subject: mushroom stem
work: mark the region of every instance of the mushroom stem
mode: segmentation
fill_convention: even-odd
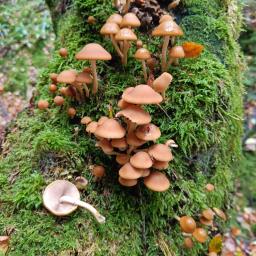
[[[86,83],[84,83],[84,87],[86,95],[86,97],[89,97],[90,93],[89,89]]]
[[[87,203],[73,198],[69,196],[63,196],[60,198],[60,202],[63,203],[68,203],[74,205],[79,206],[86,209],[91,212],[98,222],[102,224],[105,223],[105,217],[100,214],[93,206]]]
[[[142,60],[142,65],[144,77],[145,82],[147,83],[148,78],[147,73],[147,69],[145,60]]]
[[[127,0],[123,10],[124,15],[125,14],[129,11],[131,0]]]
[[[166,70],[173,62],[174,64],[175,58],[172,58],[170,57],[166,65]]]
[[[178,221],[180,221],[180,217],[176,215],[173,217]]]
[[[128,123],[128,133],[129,133],[133,132],[136,128],[137,126],[137,124],[130,121]]]
[[[132,152],[133,151],[138,147],[132,146],[131,145],[127,151],[127,155],[130,155]]]
[[[111,41],[115,49],[120,57],[123,58],[123,54],[120,49],[115,39],[114,40],[114,35],[112,34],[110,35]]]
[[[97,93],[98,89],[98,81],[97,77],[96,64],[96,60],[91,60],[91,66],[93,78],[93,86],[92,93],[95,94]]]
[[[164,37],[164,40],[162,48],[162,71],[164,72],[166,70],[167,56],[167,51],[170,39],[170,35],[169,37],[168,35]]]
[[[123,56],[124,54],[123,59],[123,65],[127,65],[127,57],[129,48],[129,44],[128,43],[125,39],[124,41],[123,50]]]

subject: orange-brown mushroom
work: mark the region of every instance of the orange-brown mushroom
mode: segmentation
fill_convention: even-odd
[[[104,167],[99,165],[94,165],[96,166],[93,166],[92,170],[92,174],[97,178],[102,178],[105,174],[105,169]]]
[[[129,163],[127,163],[121,167],[119,171],[119,176],[125,179],[132,179],[132,180],[140,178],[143,174],[144,169],[139,169],[134,167]]]
[[[64,99],[62,96],[56,96],[54,99],[54,103],[58,106],[59,106],[63,105],[65,100]]]
[[[216,214],[216,215],[225,221],[227,220],[227,217],[225,213],[220,209],[214,207],[213,210]]]
[[[144,179],[144,183],[147,188],[153,191],[158,192],[163,192],[169,189],[170,185],[170,181],[169,180],[164,173],[158,172],[159,171],[154,171],[150,173],[150,175],[145,178]]]
[[[58,89],[56,85],[55,84],[51,84],[50,86],[49,84],[49,90],[51,93],[55,93],[57,90]]]
[[[59,53],[60,56],[64,58],[68,56],[68,52],[66,48],[60,48]]]
[[[120,154],[116,156],[116,162],[120,164],[121,165],[123,165],[129,162],[130,158],[130,156],[126,154]]]
[[[157,78],[153,81],[153,86],[152,86],[155,91],[162,94],[163,98],[165,98],[165,93],[173,79],[172,75],[166,72],[164,72]]]
[[[147,60],[151,58],[150,52],[147,49],[143,48],[139,48],[135,53],[134,58],[135,56],[135,59],[140,61],[142,62],[142,66],[144,78],[145,82],[147,82],[148,78],[147,72],[146,61]]]
[[[146,152],[140,151],[138,152],[130,158],[130,163],[133,167],[141,169],[150,168],[153,164],[152,159],[151,161],[150,155]]]
[[[70,107],[69,109],[68,107],[67,113],[69,117],[74,118],[76,114],[76,109],[72,107]]]
[[[177,46],[179,45],[172,47],[169,51],[169,59],[167,63],[167,67],[172,64],[177,65],[179,64],[178,60],[181,58],[185,58],[185,53],[182,46]]]
[[[186,237],[184,240],[184,247],[188,249],[189,249],[193,248],[194,244],[192,239],[190,237]]]
[[[196,228],[192,234],[195,239],[200,243],[202,243],[206,242],[206,241],[208,237],[208,235],[205,229],[201,228]]]
[[[138,181],[137,179],[125,179],[121,177],[119,177],[118,180],[119,182],[122,186],[131,187],[136,185]]]
[[[183,216],[179,218],[179,223],[182,231],[186,233],[193,233],[195,231],[196,227],[196,223],[194,219],[192,217],[188,216]]]
[[[155,125],[151,123],[143,125],[141,125],[136,128],[135,135],[140,139],[146,141],[155,141],[161,136],[161,132],[159,128]]]
[[[208,220],[213,220],[214,218],[215,213],[209,208],[210,209],[206,209],[202,211],[202,216]]]
[[[92,119],[90,117],[86,116],[82,118],[80,122],[81,124],[86,125],[88,125],[91,121],[92,123]]]
[[[46,100],[39,100],[37,106],[38,104],[38,108],[41,110],[47,109],[49,106],[49,102]]]
[[[173,157],[172,153],[170,149],[167,145],[163,144],[155,144],[149,148],[148,153],[152,158],[158,161],[162,161],[167,162],[171,161],[173,158]]]
[[[130,12],[128,13],[127,13],[123,16],[122,21],[120,25],[122,28],[125,27],[132,29],[130,28],[136,28],[140,26],[141,24],[140,20],[138,18],[134,13]]]

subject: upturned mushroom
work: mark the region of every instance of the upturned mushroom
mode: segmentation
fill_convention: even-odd
[[[112,56],[100,45],[96,43],[89,43],[91,44],[87,44],[81,51],[76,54],[76,59],[79,60],[89,60],[91,64],[92,73],[93,77],[93,88],[92,90],[93,94],[96,94],[98,90],[98,83],[96,65],[96,61],[99,60],[111,60]]]
[[[136,60],[138,60],[142,62],[143,73],[145,82],[147,82],[148,78],[147,72],[146,61],[147,59],[151,58],[150,52],[146,49],[145,48],[141,48],[137,50],[134,56]]]
[[[81,176],[77,176],[79,177],[76,177],[75,182],[75,186],[80,190],[84,190],[87,186],[88,185],[88,181],[85,177]]]
[[[150,173],[150,175],[145,178],[144,179],[144,185],[149,189],[156,192],[163,192],[169,189],[170,185],[170,181],[168,179],[165,174],[157,171],[154,171]]]
[[[165,100],[165,93],[173,79],[173,76],[170,74],[166,72],[164,72],[157,78],[153,81],[153,86],[152,86],[155,91],[162,94],[162,96]]]
[[[164,42],[162,48],[162,71],[164,71],[166,70],[167,58],[167,51],[170,39],[170,37],[182,36],[183,34],[183,32],[181,28],[173,21],[165,21],[161,23],[160,24],[160,25],[155,28],[152,33],[153,36],[159,36],[164,37]]]
[[[100,223],[105,223],[105,217],[100,214],[93,206],[87,203],[80,200],[80,195],[78,190],[75,185],[68,181],[62,180],[56,180],[50,184],[46,187],[43,193],[43,203],[46,209],[47,209],[53,214],[57,216],[65,216],[70,214],[77,209],[78,206],[82,207],[91,212],[96,219]]]
[[[136,41],[137,39],[137,37],[131,29],[127,28],[122,28],[115,36],[115,40],[123,43],[123,56],[122,61],[123,65],[126,65],[127,63],[127,57],[130,46],[129,42],[132,41]]]

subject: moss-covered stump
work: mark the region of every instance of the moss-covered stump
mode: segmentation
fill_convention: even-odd
[[[192,250],[186,251],[183,247],[183,238],[174,215],[180,216],[185,214],[197,217],[200,211],[209,207],[218,207],[227,211],[232,201],[232,179],[240,153],[241,117],[241,101],[242,95],[240,53],[236,41],[240,26],[240,15],[235,0],[183,0],[181,5],[175,10],[177,20],[184,30],[185,36],[178,42],[193,41],[204,44],[205,50],[199,58],[182,60],[180,66],[170,68],[169,72],[174,76],[173,82],[167,93],[167,100],[161,105],[170,116],[170,120],[158,106],[148,108],[155,124],[159,125],[162,132],[161,142],[172,137],[180,147],[173,151],[174,159],[169,166],[168,175],[172,183],[171,189],[164,193],[155,193],[148,190],[141,184],[135,188],[129,189],[120,186],[117,181],[117,166],[114,160],[95,148],[95,140],[84,133],[84,128],[79,124],[80,118],[86,115],[95,118],[108,114],[110,104],[116,112],[116,103],[124,88],[141,83],[143,79],[141,65],[130,56],[135,52],[135,46],[131,50],[127,68],[123,68],[110,43],[99,35],[99,29],[110,14],[116,11],[109,0],[48,1],[57,33],[56,48],[67,47],[70,53],[67,59],[60,58],[56,50],[49,65],[39,79],[36,103],[39,98],[48,99],[51,103],[50,114],[32,107],[24,111],[9,129],[9,133],[3,146],[0,167],[0,201],[0,236],[6,232],[12,237],[9,255],[161,255],[203,255],[207,250],[207,244],[201,245],[197,244]],[[52,102],[53,96],[48,93],[49,73],[62,71],[67,68],[83,69],[85,62],[74,61],[74,54],[88,42],[98,42],[113,54],[113,60],[108,62],[99,62],[98,69],[100,76],[100,89],[98,94],[79,106],[70,101],[62,110],[54,106]],[[84,175],[90,182],[88,188],[81,196],[96,206],[107,219],[106,224],[99,226],[88,212],[79,209],[69,217],[57,218],[51,215],[43,208],[41,194],[44,187],[57,178],[73,179],[79,175]],[[147,33],[138,32],[140,38],[156,56],[160,53],[160,40],[152,37]],[[103,164],[107,170],[107,176],[99,182],[94,182],[88,167],[92,164]],[[78,109],[78,117],[71,121],[66,114],[67,105],[72,105]],[[207,183],[212,183],[217,187],[214,192],[206,193],[204,188]],[[86,23],[88,15],[92,15],[98,20],[94,26]],[[223,230],[224,223],[217,218],[218,233]]]

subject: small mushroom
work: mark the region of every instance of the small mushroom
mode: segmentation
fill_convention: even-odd
[[[86,97],[89,97],[89,89],[87,85],[92,83],[92,79],[90,75],[90,73],[84,71],[79,73],[78,73],[76,77],[76,79],[74,85],[79,91],[82,97],[83,97],[83,88],[85,89],[85,93]]]
[[[121,165],[123,165],[129,162],[130,158],[130,156],[126,154],[119,154],[121,155],[117,155],[116,158],[116,162]]]
[[[121,151],[127,150],[126,149],[128,145],[125,138],[121,138],[119,139],[112,139],[111,141],[111,145],[116,148],[117,148]]]
[[[164,42],[162,48],[162,71],[164,71],[166,70],[167,58],[167,51],[169,43],[170,37],[181,36],[183,35],[183,32],[181,28],[173,21],[165,21],[161,23],[160,24],[160,25],[155,28],[152,33],[153,36],[160,36],[164,37]]]
[[[209,220],[202,216],[200,216],[199,220],[201,224],[208,226],[213,226],[213,220]]]
[[[178,60],[181,58],[185,58],[185,53],[182,46],[176,46],[172,47],[169,51],[169,58],[168,62],[166,66],[167,67],[172,64],[177,65],[179,64]]]
[[[94,167],[93,165],[92,174],[97,178],[102,178],[105,174],[105,169],[104,167],[99,165],[95,165]]]
[[[94,121],[93,121],[89,123],[86,128],[86,133],[87,131],[90,135],[90,133],[95,133],[96,130],[98,126],[98,123]]]
[[[172,160],[173,158],[173,157],[172,153],[170,149],[167,145],[163,144],[155,144],[149,148],[148,153],[153,159],[159,161],[168,162]]]
[[[139,27],[141,24],[140,20],[137,17],[134,13],[130,12],[124,15],[120,26],[123,28],[124,27],[130,28],[130,29]]]
[[[193,233],[196,229],[196,223],[195,221],[192,217],[188,216],[183,216],[179,218],[178,218],[180,226],[182,231],[186,233]]]
[[[64,99],[62,96],[56,96],[54,99],[54,103],[58,106],[62,106],[63,105],[65,100]]]
[[[95,17],[93,16],[88,16],[87,20],[88,24],[94,25],[95,23],[96,25],[96,21],[97,21]]]
[[[209,192],[210,192],[214,191],[215,187],[213,184],[208,183],[207,185],[206,183],[205,189]]]
[[[209,208],[210,209],[206,209],[202,211],[202,216],[208,220],[213,220],[214,218],[215,213]]]
[[[120,26],[122,22],[123,17],[119,14],[115,13],[113,14],[107,19],[106,23],[115,23]]]
[[[77,176],[79,177],[76,177],[75,182],[76,187],[80,190],[84,190],[87,186],[88,185],[88,181],[85,177],[81,176]]]
[[[92,119],[90,117],[86,116],[82,118],[80,122],[81,124],[86,125],[87,125],[92,122]]]
[[[147,72],[146,61],[147,59],[151,58],[150,52],[146,49],[145,48],[141,48],[137,50],[134,56],[136,60],[138,60],[142,62],[143,73],[145,82],[147,82],[148,78]]]
[[[119,183],[123,186],[130,187],[132,187],[136,185],[138,181],[137,179],[125,179],[121,177],[118,178]]]
[[[137,50],[138,49],[143,47],[143,42],[141,40],[137,40],[136,43]]]
[[[74,118],[76,114],[76,109],[71,107],[69,109],[68,107],[67,113],[69,117]]]
[[[90,211],[99,223],[105,223],[105,217],[99,214],[99,212],[91,205],[87,203],[80,200],[80,195],[78,190],[75,185],[68,181],[62,180],[56,180],[47,186],[43,193],[43,203],[46,208],[53,214],[57,216],[64,216],[68,215],[77,209],[78,206],[82,207]]]
[[[153,171],[155,172],[151,172],[150,175],[145,178],[144,179],[144,183],[147,188],[153,191],[158,192],[163,192],[169,189],[170,185],[170,181],[168,179],[165,174],[157,171]]]
[[[170,74],[166,72],[163,72],[158,78],[153,81],[153,86],[152,86],[155,91],[162,94],[162,97],[165,98],[165,93],[173,79],[173,76]]]
[[[155,125],[151,123],[143,125],[141,125],[136,128],[135,135],[140,139],[146,141],[155,141],[161,136],[161,132],[159,128]]]
[[[147,142],[144,140],[139,139],[135,134],[134,132],[129,132],[127,135],[126,140],[128,145],[130,145],[129,150],[128,149],[127,154],[130,155],[133,150],[140,146],[141,146]]]
[[[117,104],[120,109],[124,109],[130,106],[134,106],[134,104],[129,103],[125,101],[122,99],[121,98],[118,102],[118,104]]]
[[[55,93],[57,90],[58,89],[56,85],[55,84],[51,84],[50,86],[49,84],[49,90],[51,93]]]
[[[146,169],[152,167],[153,163],[151,159],[149,154],[145,152],[141,151],[139,152],[138,152],[130,158],[130,163],[133,167],[141,169]]]
[[[143,174],[144,169],[139,169],[134,167],[129,163],[127,163],[121,167],[119,171],[119,176],[125,179],[132,179],[132,180],[140,178]]]
[[[57,79],[58,75],[57,73],[51,73],[50,76],[50,78],[53,83],[57,83]]]
[[[91,64],[92,73],[93,77],[93,91],[92,89],[93,94],[96,94],[98,90],[98,83],[96,67],[96,61],[99,60],[111,60],[112,57],[111,56],[102,46],[96,43],[89,43],[91,44],[87,44],[81,51],[76,54],[76,59],[79,60],[89,60]]]
[[[154,161],[153,166],[151,166],[155,169],[159,170],[163,170],[168,169],[169,163],[168,161]]]
[[[99,141],[96,144],[96,146],[100,147],[104,153],[108,155],[112,155],[113,153],[113,151],[114,149],[109,140],[105,139],[103,139]]]
[[[37,106],[38,104],[38,108],[41,110],[44,110],[48,108],[49,106],[49,102],[46,100],[39,100]]]
[[[59,55],[64,58],[66,58],[68,56],[68,52],[66,48],[61,48],[59,51]]]
[[[190,237],[186,237],[184,240],[184,247],[188,249],[189,249],[193,248],[194,244],[192,239]]]
[[[216,214],[216,215],[225,221],[227,220],[227,217],[225,213],[220,209],[214,207],[213,210]]]
[[[208,237],[208,235],[205,229],[201,228],[196,228],[192,234],[195,239],[200,243],[202,243],[206,242],[206,241]]]

